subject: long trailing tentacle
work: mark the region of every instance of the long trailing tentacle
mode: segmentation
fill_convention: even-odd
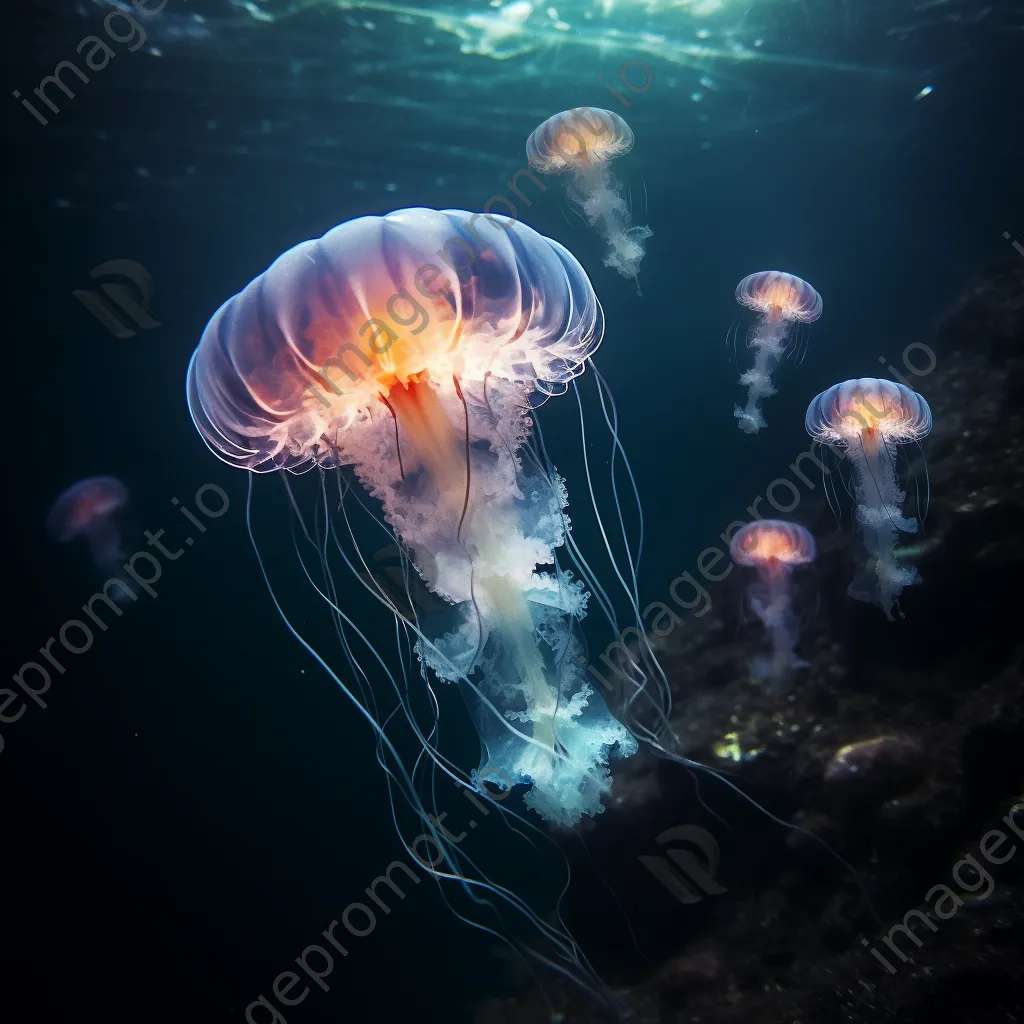
[[[643,510],[636,481],[618,431],[618,416],[610,389],[591,359],[591,367],[598,385],[598,393],[605,422],[612,436],[612,456],[610,460],[610,476],[613,495],[626,550],[632,589],[626,588],[630,598],[631,610],[641,641],[642,655],[646,663],[654,668],[659,686],[659,698],[656,702],[651,694],[645,694],[655,707],[663,726],[667,726],[667,720],[671,713],[672,699],[668,681],[651,647],[640,609],[638,581],[638,570],[643,548],[644,526]],[[635,555],[630,552],[628,539],[615,474],[615,454],[620,456],[630,483],[639,523],[637,549]],[[583,410],[577,389],[578,406],[582,417]],[[629,703],[638,698],[640,694],[633,694]]]
[[[280,606],[255,542],[250,511],[247,505],[247,524],[251,541],[273,601],[288,629],[373,725],[380,753],[379,758],[389,781],[389,792],[396,783],[400,794],[421,821],[426,822],[432,838],[444,854],[446,869],[416,860],[436,880],[449,880],[458,883],[476,905],[490,909],[501,921],[500,905],[514,910],[552,945],[559,959],[522,945],[503,932],[470,918],[449,903],[455,917],[502,942],[521,957],[524,953],[536,958],[608,1004],[612,999],[572,936],[544,921],[513,891],[488,879],[478,863],[463,850],[453,848],[433,826],[417,793],[413,773],[406,772],[385,727],[400,708],[386,718],[384,726],[296,630]],[[435,714],[435,728],[425,737],[408,709],[407,696],[373,645],[332,598],[331,594],[316,583],[296,546],[305,577],[331,609],[333,615],[368,649],[400,698],[400,705],[422,744],[416,765],[424,755],[429,756],[434,772],[439,770],[458,786],[474,789],[472,782],[438,751],[431,741],[436,730],[437,702],[431,687],[430,694]],[[518,812],[500,805],[483,790],[487,802],[501,811],[502,820],[515,819],[524,831],[512,829],[536,848],[529,833],[553,846],[551,837]],[[311,534],[291,488],[286,486],[294,515],[307,542],[317,551],[318,558],[326,554],[316,526]],[[342,630],[340,636],[347,661],[361,684],[369,684],[366,669]],[[390,604],[390,597],[378,587],[371,586],[363,580],[364,585],[381,603]],[[391,815],[398,834],[402,834],[392,796]],[[355,568],[342,550],[331,526],[337,547],[353,573]],[[467,874],[470,868],[479,878]],[[369,568],[360,554],[365,569]]]

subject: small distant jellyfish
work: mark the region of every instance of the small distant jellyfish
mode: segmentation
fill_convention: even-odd
[[[812,438],[842,451],[853,466],[857,518],[870,559],[851,584],[847,593],[855,599],[879,605],[889,620],[894,620],[893,611],[903,587],[919,581],[915,568],[899,563],[895,553],[898,533],[916,533],[917,521],[904,515],[905,491],[901,488],[896,467],[898,445],[919,441],[932,430],[932,413],[924,398],[904,385],[883,379],[863,378],[837,384],[817,396],[808,407],[804,425]]]
[[[596,225],[610,249],[604,260],[605,265],[615,269],[625,277],[636,281],[640,262],[644,255],[644,243],[653,233],[648,226],[631,225],[631,213],[621,194],[623,185],[613,177],[610,167],[611,160],[630,151],[634,143],[633,132],[620,116],[603,108],[583,107],[564,111],[547,119],[529,136],[526,149],[530,167],[544,174],[571,174],[568,197],[581,208],[591,226]]]
[[[127,557],[123,550],[120,523],[128,498],[128,488],[115,477],[99,476],[82,480],[67,488],[57,499],[47,515],[47,531],[55,542],[66,543],[83,536],[88,543],[92,559],[96,567],[109,578],[123,580],[123,564]],[[130,590],[120,588],[114,592],[114,600],[120,601],[134,598]]]
[[[744,433],[754,433],[766,426],[760,407],[760,400],[777,392],[771,381],[771,373],[780,359],[793,349],[794,325],[816,321],[822,313],[822,299],[812,286],[799,277],[778,271],[763,271],[745,277],[736,287],[736,302],[757,312],[760,316],[747,337],[747,347],[756,349],[755,365],[741,375],[739,383],[748,387],[747,405],[741,409],[737,404],[733,411]]]
[[[796,656],[795,649],[799,631],[799,621],[793,610],[791,573],[794,567],[812,562],[817,552],[813,536],[803,527],[795,523],[778,520],[759,520],[747,524],[735,534],[730,545],[730,553],[734,563],[757,569],[758,580],[750,585],[747,595],[751,609],[765,626],[771,638],[772,654],[758,656],[751,665],[752,675],[758,680],[769,680],[777,686],[784,686],[796,668],[806,667],[806,663]]]

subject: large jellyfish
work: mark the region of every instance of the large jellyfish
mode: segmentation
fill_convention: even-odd
[[[738,303],[756,311],[760,316],[747,335],[747,346],[756,350],[755,365],[741,375],[739,383],[749,387],[746,407],[735,406],[734,410],[740,429],[747,433],[755,433],[766,425],[760,407],[760,399],[775,394],[776,390],[771,381],[771,373],[778,362],[790,349],[794,325],[816,321],[822,312],[822,299],[810,284],[796,276],[777,271],[763,271],[745,277],[737,286],[735,295]]]
[[[853,465],[857,516],[870,559],[848,588],[854,599],[879,604],[889,620],[893,619],[893,608],[903,587],[917,582],[916,569],[900,563],[894,553],[899,532],[916,533],[917,522],[903,514],[905,491],[901,488],[896,466],[898,445],[920,441],[932,428],[932,414],[924,398],[904,385],[883,379],[861,378],[838,383],[817,396],[809,405],[805,420],[806,430],[815,439],[841,450]]]
[[[646,241],[653,233],[648,226],[631,225],[631,213],[621,194],[623,186],[611,175],[610,160],[631,151],[634,141],[633,132],[620,116],[604,108],[582,107],[564,111],[547,119],[529,136],[526,149],[530,166],[542,173],[553,174],[570,173],[573,181],[568,191],[569,199],[580,206],[591,225],[596,225],[610,248],[603,262],[625,277],[636,280]]]
[[[778,520],[759,520],[747,524],[733,536],[730,546],[731,557],[737,564],[755,567],[759,579],[748,588],[748,597],[751,608],[768,630],[772,645],[772,655],[757,657],[752,666],[752,675],[758,679],[769,679],[777,686],[783,686],[795,669],[807,665],[794,654],[798,635],[798,621],[793,609],[791,590],[791,574],[794,567],[814,561],[816,550],[813,536],[803,527],[795,523]]]
[[[109,577],[124,581],[124,574],[122,566],[127,557],[122,548],[121,524],[119,520],[128,500],[129,490],[120,480],[106,475],[81,480],[67,488],[55,501],[47,516],[47,530],[52,539],[59,543],[66,543],[81,537],[87,541],[93,562],[98,569]],[[130,590],[125,587],[114,591],[114,600],[120,603],[133,598]]]
[[[482,764],[529,788],[524,801],[544,818],[565,826],[602,810],[601,798],[609,789],[607,758],[632,753],[637,744],[586,680],[573,622],[583,617],[588,596],[581,582],[558,568],[556,552],[568,535],[565,483],[548,467],[525,460],[521,450],[531,431],[530,407],[549,395],[563,393],[602,340],[604,316],[586,274],[568,250],[519,223],[456,210],[411,209],[353,220],[288,251],[213,316],[190,362],[186,392],[194,424],[212,450],[227,463],[259,473],[350,466],[365,489],[383,506],[383,517],[428,588],[453,609],[444,635],[433,635],[413,621],[422,674],[464,686],[483,746]]]

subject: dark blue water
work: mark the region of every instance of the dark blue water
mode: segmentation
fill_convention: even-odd
[[[811,397],[844,378],[878,374],[931,328],[979,266],[1009,254],[1004,230],[1021,239],[1020,6],[946,3],[894,11],[836,4],[799,12],[768,3],[696,18],[686,9],[558,10],[565,32],[538,6],[521,34],[504,43],[465,20],[494,8],[378,10],[255,4],[278,20],[263,21],[228,3],[175,0],[143,21],[148,38],[102,36],[114,6],[46,2],[8,14],[7,85],[27,96],[46,74],[94,33],[115,55],[59,101],[44,126],[12,96],[7,103],[9,284],[8,657],[13,672],[81,603],[92,585],[87,557],[48,542],[45,513],[61,489],[83,477],[111,473],[129,484],[135,521],[176,547],[195,531],[171,499],[195,511],[197,489],[213,483],[229,496],[229,509],[163,570],[157,593],[114,624],[18,722],[3,726],[5,925],[12,942],[0,974],[38,1012],[131,1020],[236,1020],[401,851],[369,728],[276,616],[244,527],[248,477],[216,461],[197,436],[183,398],[186,364],[210,315],[283,251],[350,218],[405,207],[480,209],[525,163],[525,138],[551,112],[585,104],[613,107],[632,125],[637,145],[617,166],[638,222],[654,229],[639,278],[643,294],[602,264],[602,241],[571,212],[560,181],[516,211],[528,225],[568,246],[589,273],[605,311],[608,331],[595,363],[611,385],[643,509],[646,538],[638,585],[642,602],[667,599],[669,585],[808,446],[802,416]],[[458,1022],[509,984],[497,941],[461,925],[426,879],[337,961],[333,975],[284,1015],[289,1022],[358,1018]],[[738,432],[731,408],[742,396],[726,347],[736,281],[763,267],[781,267],[812,282],[825,301],[802,364],[785,366],[765,410],[770,428],[752,438]],[[95,286],[89,269],[115,257],[137,261],[153,278],[155,327],[115,338],[70,293]],[[549,911],[561,861],[539,857],[523,872],[523,845],[490,820],[473,848]],[[574,399],[551,400],[539,416],[554,462],[570,482],[570,516],[585,494]],[[273,564],[292,546],[276,480],[260,479],[262,540]],[[644,970],[621,920],[608,910],[608,935],[592,936],[602,970]],[[651,85],[623,108],[605,87],[631,59],[650,68]],[[334,639],[309,599],[296,622],[323,651]],[[453,747],[475,757],[457,701],[451,703]],[[584,550],[600,549],[597,526],[581,509],[576,534]],[[389,622],[369,614],[364,627],[383,651],[393,638]],[[434,805],[464,820],[468,806],[452,785]],[[614,637],[597,624],[587,639],[600,648]],[[589,453],[598,470],[608,461],[605,439]],[[733,806],[740,829],[759,827]]]

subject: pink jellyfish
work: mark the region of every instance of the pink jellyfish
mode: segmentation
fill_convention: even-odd
[[[814,538],[804,527],[794,523],[777,520],[759,520],[747,524],[735,534],[730,545],[731,557],[736,564],[755,567],[759,579],[749,586],[748,595],[751,608],[768,630],[772,644],[772,654],[758,656],[751,667],[754,678],[770,679],[777,685],[784,684],[794,669],[807,666],[794,652],[798,634],[798,621],[792,607],[790,575],[794,567],[812,562],[816,553]]]
[[[113,578],[123,579],[122,565],[127,557],[123,551],[119,517],[128,501],[128,490],[122,482],[108,475],[84,479],[70,486],[56,500],[47,516],[47,529],[53,540],[59,543],[67,543],[81,536],[87,540],[93,562],[100,571]],[[115,600],[125,600],[132,596],[130,591],[123,593],[120,588],[115,593]]]
[[[905,491],[901,488],[896,467],[898,445],[919,441],[932,430],[932,412],[922,396],[905,386],[885,379],[860,378],[834,385],[811,401],[804,422],[810,437],[841,450],[853,465],[857,516],[870,562],[857,574],[848,591],[854,599],[878,604],[890,620],[903,587],[918,582],[915,568],[900,564],[895,555],[898,533],[916,533],[917,521],[903,514]]]
[[[821,316],[822,299],[810,284],[796,276],[777,271],[763,271],[745,277],[736,288],[736,302],[758,312],[759,318],[747,336],[747,347],[756,349],[755,366],[742,374],[739,382],[749,388],[746,406],[742,408],[737,405],[734,410],[740,429],[747,433],[755,433],[766,425],[760,407],[760,400],[777,392],[771,381],[771,373],[777,363],[789,350],[794,325],[813,322]]]

